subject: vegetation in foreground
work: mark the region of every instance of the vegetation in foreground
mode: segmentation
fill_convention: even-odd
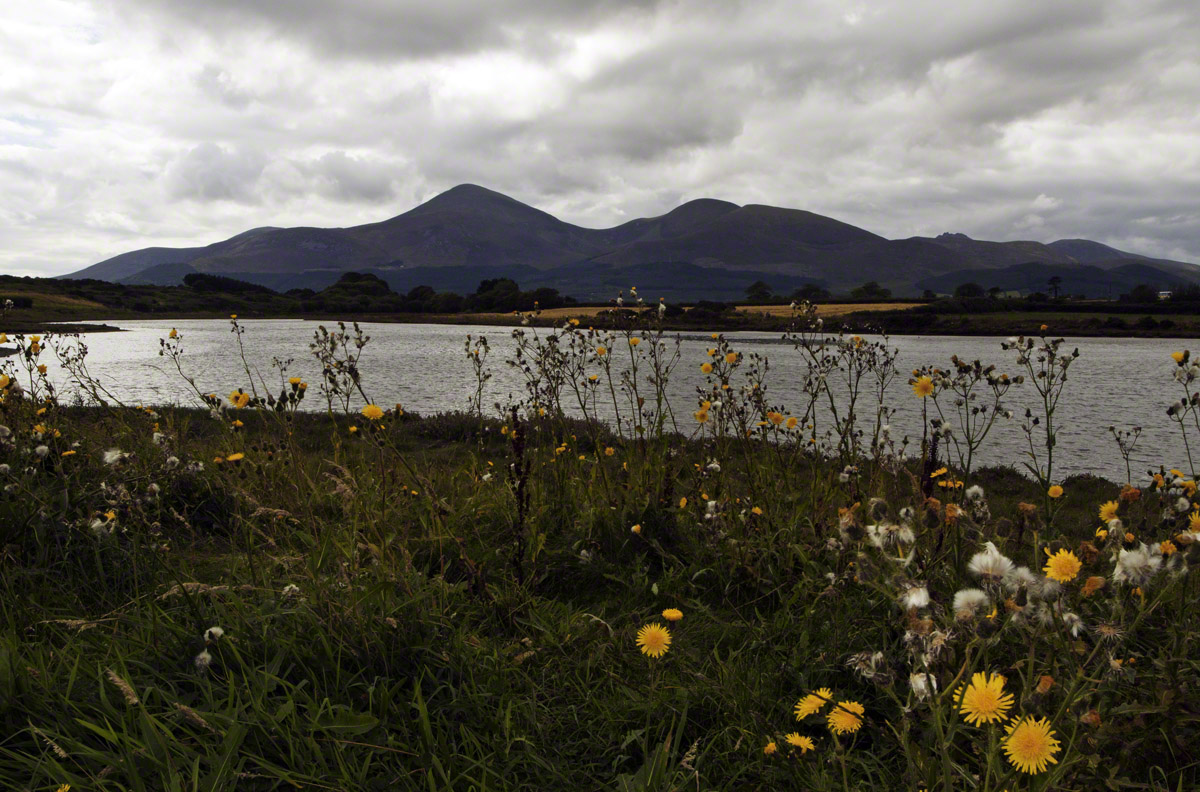
[[[706,359],[681,361],[677,343],[652,321],[602,333],[567,323],[550,333],[518,329],[514,364],[526,377],[528,397],[516,404],[482,404],[490,364],[486,338],[466,339],[480,387],[465,413],[420,419],[373,403],[357,357],[369,339],[353,329],[318,330],[312,346],[326,374],[310,386],[279,367],[270,382],[247,371],[244,390],[207,394],[178,332],[162,339],[163,354],[195,388],[200,409],[125,406],[87,373],[83,349],[69,338],[13,337],[22,351],[0,377],[0,570],[0,786],[18,790],[500,789],[1185,790],[1197,785],[1197,576],[1190,572],[1200,531],[1195,470],[1128,475],[1133,484],[1054,477],[1054,411],[1066,388],[1073,355],[1059,339],[1013,338],[1000,350],[1012,376],[975,361],[899,374],[887,344],[826,334],[807,306],[796,316],[795,351],[809,363],[803,404],[773,404],[765,358],[744,355],[717,333]],[[1029,440],[1028,473],[973,469],[972,460],[997,420],[1021,420]],[[691,415],[676,416],[662,394],[676,365],[700,366],[709,379]],[[1176,352],[1181,397],[1168,418],[1200,433],[1193,387],[1200,368]],[[919,398],[927,418],[921,438],[892,437],[888,403]],[[73,393],[56,392],[39,365],[55,353],[74,377]],[[1138,432],[1113,430],[1125,459]]]

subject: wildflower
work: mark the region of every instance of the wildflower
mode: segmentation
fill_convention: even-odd
[[[50,450],[47,446],[43,445],[38,445],[34,450],[35,455],[39,458],[44,458],[48,455]]]
[[[1050,727],[1049,721],[1044,718],[1034,719],[1026,717],[1007,727],[1008,735],[1003,744],[1003,748],[1011,764],[1022,772],[1029,774],[1044,772],[1050,764],[1057,764],[1056,754],[1060,749],[1060,745]]]
[[[1047,577],[1061,583],[1066,583],[1076,578],[1082,566],[1081,560],[1072,552],[1064,549],[1050,556],[1043,570]]]
[[[104,452],[103,457],[104,464],[110,466],[115,466],[126,460],[129,454],[116,448],[112,448]]]
[[[1105,523],[1117,517],[1119,505],[1118,501],[1109,501],[1101,505],[1099,512],[1099,519]]]
[[[1162,555],[1167,556],[1171,555],[1177,552],[1177,547],[1171,540],[1165,540],[1159,544],[1159,548]]]
[[[737,362],[739,354],[735,352],[730,352],[725,355],[725,361],[729,364],[733,364]]]
[[[984,490],[978,485],[973,485],[972,487],[968,488],[964,494],[966,499],[969,501],[982,501],[984,498]]]
[[[757,516],[762,516],[764,512],[762,508],[758,506],[754,506],[751,510],[752,513]]]
[[[925,700],[937,690],[937,679],[928,673],[915,673],[910,675],[910,686],[914,694],[918,700]]]
[[[948,468],[942,467],[930,473],[930,478],[934,479],[944,475],[948,472]]]
[[[1047,493],[1050,498],[1055,499],[1060,498],[1064,492],[1063,488],[1059,485],[1053,485],[1048,489]]]
[[[1188,350],[1177,352],[1171,354],[1172,359],[1180,366],[1184,365],[1189,355]]]
[[[289,598],[299,595],[300,591],[299,587],[294,584],[287,584],[281,591],[282,596]]]
[[[373,404],[366,404],[361,410],[362,415],[369,420],[374,421],[380,420],[384,416],[384,411],[379,407]]]
[[[609,457],[613,456],[615,453],[615,449],[612,447],[606,447],[604,451],[605,455]]]
[[[679,504],[679,508],[682,509],[686,508],[688,501],[686,497],[681,497]]]
[[[785,739],[789,745],[800,750],[802,755],[815,748],[813,740],[809,737],[794,732],[785,735]]]
[[[923,584],[914,584],[910,586],[901,594],[900,599],[901,606],[906,610],[918,609],[926,607],[930,604],[930,598],[927,587]]]
[[[212,656],[206,648],[194,657],[194,664],[198,671],[203,672],[208,669],[212,662]]]
[[[926,376],[921,376],[912,381],[912,389],[915,395],[925,398],[933,394],[934,390],[934,386],[930,377]]]
[[[708,411],[702,409],[694,412],[694,417],[697,422],[702,424],[707,422],[708,418]]]
[[[959,691],[958,698],[960,712],[964,714],[967,722],[977,726],[986,723],[1004,720],[1013,704],[1013,696],[1004,692],[1003,687],[1006,679],[1002,676],[993,674],[975,673],[972,677],[971,683]]]
[[[665,654],[669,649],[671,638],[669,631],[658,623],[654,623],[643,626],[637,633],[636,643],[642,653],[656,659]]]
[[[1093,728],[1098,728],[1101,724],[1101,719],[1098,713],[1095,709],[1091,709],[1079,717],[1080,722]]]
[[[237,453],[231,454],[226,457],[226,461],[230,462],[234,462],[241,461],[245,457],[244,453],[238,452]]]
[[[969,571],[987,581],[997,581],[1001,579],[1013,569],[1014,565],[1012,561],[998,551],[994,543],[988,541],[985,545],[985,550],[975,554],[969,561],[968,566]]]
[[[1113,574],[1114,582],[1128,584],[1132,586],[1141,586],[1147,584],[1159,569],[1162,563],[1162,556],[1158,553],[1152,553],[1149,547],[1143,543],[1140,547],[1132,550],[1121,548]]]
[[[794,707],[794,713],[797,720],[801,720],[812,714],[819,712],[824,706],[826,702],[832,700],[832,691],[828,688],[820,688],[801,699]]]
[[[246,407],[251,399],[250,395],[239,388],[238,390],[234,391],[229,394],[229,401],[231,405],[237,409],[242,409]]]
[[[764,746],[763,753],[766,755],[773,755],[777,750],[777,746],[774,741],[770,741]]]
[[[675,622],[679,621],[683,618],[683,614],[681,610],[673,608],[669,608],[664,610],[661,615],[666,620],[670,622]]]
[[[635,347],[639,345],[641,341],[641,339],[637,337],[631,337],[628,342],[631,347]]]
[[[1106,582],[1105,577],[1095,576],[1090,576],[1085,582],[1081,589],[1082,596],[1087,597],[1091,596],[1101,589],[1102,589]]]
[[[638,535],[642,534],[642,527],[640,524],[636,524],[631,527],[631,532]]]
[[[1038,684],[1036,688],[1037,693],[1043,695],[1049,691],[1053,686],[1055,681],[1053,677],[1049,675],[1042,675],[1039,680]]]
[[[76,454],[77,452],[74,450],[67,450],[60,455],[65,458]]]
[[[215,643],[224,636],[224,630],[219,626],[214,626],[207,629],[204,634],[204,639],[206,643]]]
[[[348,430],[350,434],[356,434],[358,431],[358,427],[353,425],[351,426],[350,426]]]
[[[952,608],[960,618],[969,618],[991,602],[987,594],[980,589],[968,588],[955,593],[953,600]]]
[[[827,723],[831,731],[837,734],[853,733],[858,731],[862,724],[862,715],[866,712],[860,703],[852,701],[836,703],[827,716]]]
[[[702,364],[701,369],[702,373],[708,374],[713,371],[713,367],[711,363],[707,363]]]
[[[596,348],[596,354],[602,357],[606,355],[608,351],[605,346],[601,345]]]
[[[172,469],[176,468],[180,464],[180,460],[174,456],[170,456],[165,460],[164,464],[167,469]]]

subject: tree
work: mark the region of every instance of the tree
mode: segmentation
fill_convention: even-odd
[[[877,281],[870,281],[852,290],[849,295],[852,299],[865,301],[870,300],[885,300],[891,298],[891,291],[880,286]]]
[[[1139,284],[1132,289],[1129,293],[1121,296],[1121,302],[1127,302],[1145,304],[1158,302],[1158,291],[1148,284]]]
[[[803,286],[793,292],[792,299],[799,301],[818,302],[827,300],[831,298],[830,292],[814,283],[810,283]]]
[[[973,282],[968,282],[959,285],[955,290],[954,296],[958,298],[975,298],[982,297],[985,293],[983,288],[980,284]]]
[[[772,290],[770,286],[762,280],[758,280],[745,289],[745,293],[749,302],[754,303],[762,303],[770,301],[772,297]]]
[[[987,290],[988,296],[992,299],[998,299],[1002,291],[1000,287],[996,286],[992,286]]]
[[[937,300],[937,294],[931,289],[925,289],[922,294],[922,299],[927,300]]]
[[[1059,295],[1059,289],[1062,282],[1062,277],[1056,275],[1049,278],[1048,283],[1051,293],[1054,299],[1057,299]]]

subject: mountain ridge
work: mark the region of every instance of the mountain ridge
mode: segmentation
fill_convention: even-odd
[[[1152,258],[1083,239],[995,242],[949,233],[933,237],[888,238],[839,220],[804,210],[758,204],[739,205],[713,198],[692,199],[659,216],[634,219],[610,228],[594,229],[574,225],[504,194],[475,184],[460,184],[392,218],[347,228],[260,227],[205,246],[184,248],[151,247],[124,253],[62,277],[161,283],[196,272],[233,276],[278,287],[360,270],[391,272],[459,268],[464,278],[481,270],[541,272],[537,279],[573,294],[591,292],[626,270],[620,281],[636,282],[638,270],[653,267],[658,271],[723,270],[722,284],[739,271],[838,289],[874,280],[900,294],[918,294],[921,284],[959,280],[960,273],[997,271],[1033,263],[1071,268],[1089,266],[1110,271],[1137,262],[1139,272],[1160,273],[1159,283],[1200,282],[1200,267],[1190,263]]]

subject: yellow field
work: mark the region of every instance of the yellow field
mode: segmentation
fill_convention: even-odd
[[[0,286],[0,297],[28,297],[34,300],[34,309],[55,308],[89,308],[102,309],[106,308],[101,303],[86,299],[60,294],[52,294],[25,289],[18,286]]]
[[[818,304],[818,315],[824,317],[839,316],[861,311],[900,310],[908,310],[921,303],[857,303],[839,304]],[[771,316],[788,316],[792,312],[789,305],[764,305],[762,306],[738,306],[738,310],[743,312],[765,314]]]
[[[856,303],[842,304],[834,303],[818,305],[818,315],[824,317],[836,317],[859,311],[896,310],[909,310],[920,303]],[[567,307],[544,310],[540,312],[540,318],[553,320],[575,318],[584,319],[612,310],[612,306],[592,306],[588,307]],[[791,308],[787,305],[739,305],[736,310],[747,313],[757,313],[775,317],[791,315]],[[513,318],[513,313],[482,313],[471,316],[483,322]],[[642,308],[629,308],[629,310],[645,310],[654,306],[646,306]]]

